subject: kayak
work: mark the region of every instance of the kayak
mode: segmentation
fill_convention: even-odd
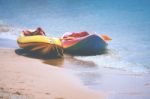
[[[65,35],[62,37],[62,41],[63,47],[66,53],[67,52],[77,54],[97,54],[105,50],[106,49],[108,44],[107,43],[104,39],[104,38],[96,34],[89,34],[86,32],[82,32],[78,33],[74,33],[67,35]]]
[[[63,49],[62,44],[60,40],[61,39],[56,38],[48,37],[44,35],[37,35],[27,36],[23,34],[25,33],[21,33],[21,36],[18,37],[17,42],[20,48],[22,48],[28,50],[32,52],[38,52],[38,54],[42,55],[55,57],[59,57],[63,56]]]

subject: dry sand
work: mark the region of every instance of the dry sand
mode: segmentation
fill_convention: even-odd
[[[100,92],[91,90],[84,86],[80,80],[70,72],[69,71],[62,68],[54,67],[47,64],[43,64],[40,60],[23,56],[15,54],[15,49],[0,48],[0,53],[0,99],[103,99],[104,95]]]

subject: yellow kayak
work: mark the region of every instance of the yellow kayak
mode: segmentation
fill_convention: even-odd
[[[17,40],[19,47],[25,49],[32,51],[36,52],[34,51],[36,51],[40,53],[42,55],[46,55],[50,56],[59,57],[63,56],[63,49],[62,44],[60,40],[61,39],[49,37],[41,35],[26,36],[22,33]]]

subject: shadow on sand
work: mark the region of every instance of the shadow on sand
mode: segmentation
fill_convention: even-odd
[[[109,50],[108,49],[104,49],[102,50],[98,51],[100,52],[96,52],[88,51],[90,52],[86,51],[77,51],[79,52],[71,51],[66,51],[64,52],[70,55],[77,56],[93,56],[97,55],[108,54],[109,52]]]
[[[16,54],[27,57],[32,58],[38,59],[43,61],[43,63],[55,66],[61,67],[62,66],[64,61],[64,57],[55,57],[47,55],[45,56],[42,55],[38,52],[32,52],[28,50],[24,49],[16,49],[15,52]]]
[[[92,56],[106,54],[108,54],[108,50],[104,50],[103,52],[96,54],[84,54],[74,53],[70,53],[64,54],[64,56],[60,58],[61,57],[42,56],[44,55],[42,55],[37,52],[33,52],[23,49],[16,49],[15,52],[16,54],[21,55],[27,57],[38,59],[42,60],[43,63],[58,67],[64,67],[77,66],[92,67],[94,66],[95,68],[96,64],[94,62],[90,61],[81,60],[74,57],[77,56],[83,56],[81,57]]]

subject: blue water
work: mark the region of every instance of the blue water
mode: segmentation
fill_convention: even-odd
[[[41,26],[46,32],[47,36],[53,36],[60,37],[64,32],[77,31],[83,31],[85,30],[91,32],[96,32],[100,34],[106,34],[110,36],[113,40],[109,44],[108,48],[108,52],[109,53],[95,56],[75,56],[74,58],[85,61],[90,61],[96,64],[97,68],[102,67],[113,69],[123,70],[131,72],[146,73],[150,73],[150,5],[150,0],[0,0],[0,25],[7,24],[12,27],[11,31],[4,33],[5,32],[0,33],[0,38],[4,38],[15,39],[19,35],[19,31],[26,28],[35,28]]]

